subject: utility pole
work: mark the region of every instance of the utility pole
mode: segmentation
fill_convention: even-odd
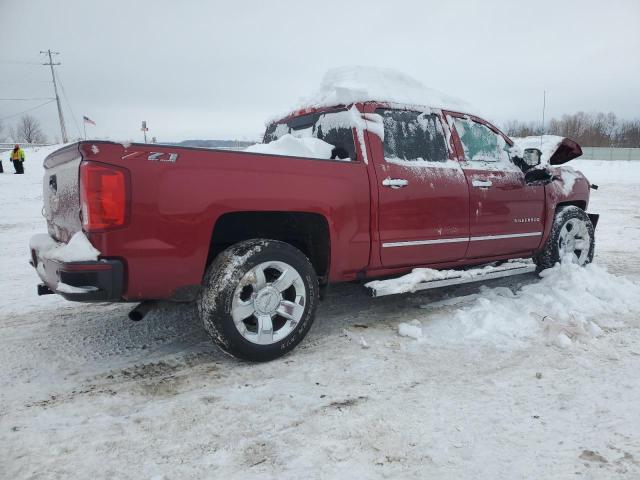
[[[68,141],[67,133],[60,100],[57,89],[57,85],[54,71],[53,66],[62,64],[60,62],[56,63],[52,63],[52,55],[58,55],[60,52],[52,52],[50,49],[46,51],[40,51],[41,55],[42,54],[48,55],[49,61],[50,62],[42,64],[46,66],[50,66],[53,83],[56,102],[58,111],[61,134],[63,143],[67,143]]]

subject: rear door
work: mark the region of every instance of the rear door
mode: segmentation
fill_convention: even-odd
[[[528,185],[524,183],[524,173],[510,160],[509,147],[506,138],[492,125],[476,117],[452,114],[447,116],[450,125],[454,128],[453,136],[470,191],[470,241],[466,257],[476,258],[528,252],[537,248],[542,238],[544,217],[544,187]]]
[[[378,184],[380,252],[382,266],[389,267],[426,264],[463,259],[468,245],[469,195],[465,176],[458,162],[454,160],[447,146],[446,137],[441,118],[438,113],[390,109],[379,109],[375,112],[382,116],[384,127],[384,141],[375,135],[370,135],[372,155]]]

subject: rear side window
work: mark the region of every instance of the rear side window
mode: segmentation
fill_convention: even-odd
[[[352,128],[345,120],[348,112],[344,110],[331,111],[295,117],[285,122],[275,123],[270,124],[266,129],[263,142],[268,143],[277,140],[286,134],[290,134],[297,137],[314,137],[324,141],[334,146],[332,158],[356,160],[356,152]]]
[[[386,109],[379,109],[375,112],[382,116],[384,127],[384,137],[383,146],[385,159],[391,162],[398,161],[418,162],[422,161],[435,162],[448,162],[448,155],[444,132],[439,117],[435,114],[413,111]]]
[[[485,125],[466,118],[452,118],[457,132],[463,147],[465,160],[473,162],[494,162],[506,165],[511,165],[508,152],[509,146],[506,142],[503,137],[492,130]]]

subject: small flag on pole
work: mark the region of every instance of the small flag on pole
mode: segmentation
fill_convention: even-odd
[[[96,125],[96,123],[92,120],[86,116],[83,116],[83,120],[86,125],[87,123],[92,125]]]

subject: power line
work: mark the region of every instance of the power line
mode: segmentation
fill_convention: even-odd
[[[4,117],[0,118],[0,121],[15,117],[22,114],[26,113],[44,106],[49,104],[55,101],[55,99],[50,99],[50,100],[34,107],[30,108],[14,114]]]
[[[15,64],[34,65],[41,65],[41,63],[37,62],[33,62],[14,60],[0,60],[0,63],[5,64]]]
[[[55,100],[55,98],[47,97],[36,97],[32,98],[0,98],[0,101],[31,101],[50,100]]]
[[[40,51],[41,55],[42,54],[48,55],[49,61],[50,62],[42,64],[45,65],[50,66],[54,89],[55,99],[57,106],[59,118],[62,140],[63,143],[68,143],[68,139],[61,105],[57,89],[56,79],[53,67],[56,65],[60,65],[60,62],[54,64],[52,60],[52,55],[58,55],[60,52],[52,52],[50,49],[46,51]]]

